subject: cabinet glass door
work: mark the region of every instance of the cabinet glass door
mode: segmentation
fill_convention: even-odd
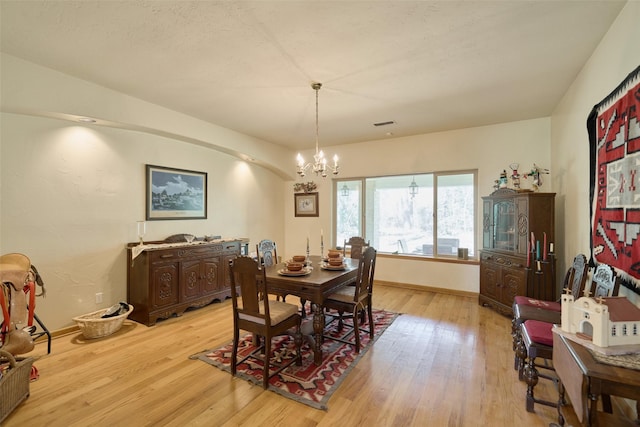
[[[494,233],[493,237],[494,241],[494,248],[499,250],[514,251],[516,247],[516,239],[517,235],[516,210],[513,200],[507,200],[503,201],[494,201],[493,214]]]

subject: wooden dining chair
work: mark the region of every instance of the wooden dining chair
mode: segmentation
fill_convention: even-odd
[[[257,261],[250,257],[242,256],[230,261],[231,281],[234,332],[231,362],[231,373],[235,376],[238,364],[249,358],[254,358],[263,361],[263,388],[267,390],[270,377],[280,372],[295,361],[296,365],[301,365],[301,351],[302,337],[300,328],[301,324],[301,318],[296,305],[268,299],[268,289],[264,267],[260,267]],[[284,363],[273,364],[277,369],[270,375],[271,344],[272,338],[279,335],[287,334],[292,328],[296,350],[296,357]],[[238,361],[238,347],[241,329],[250,332],[254,335],[254,342],[257,342],[256,349],[242,359]],[[241,289],[239,294],[237,288]]]
[[[262,265],[269,266],[275,265],[278,263],[276,243],[272,240],[264,239],[256,244],[256,253],[259,261]]]
[[[524,362],[518,355],[517,349],[522,338],[520,332],[520,325],[527,320],[537,320],[550,323],[560,323],[561,319],[561,305],[559,300],[553,301],[540,300],[525,296],[515,296],[513,304],[512,335],[514,355],[514,369],[518,370],[519,378],[523,380],[523,374]],[[567,271],[562,289],[570,289],[575,299],[576,299],[583,293],[588,277],[589,268],[585,254],[578,254],[574,259],[572,264]]]
[[[618,296],[620,285],[620,278],[612,267],[606,264],[599,264],[594,271],[591,283],[590,292],[589,296],[594,298],[612,296]]]
[[[370,242],[361,237],[357,236],[354,236],[347,240],[344,241],[343,250],[343,256],[347,256],[347,250],[348,248],[350,258],[355,259],[361,259],[362,255],[365,248],[370,246]]]
[[[269,267],[278,264],[277,247],[276,243],[272,240],[264,239],[256,244],[256,254],[259,262],[263,265]],[[277,300],[286,301],[286,295],[277,294]]]
[[[557,377],[552,374],[540,374],[538,368],[542,368],[550,372],[554,369],[550,363],[553,357],[553,323],[536,320],[525,320],[520,327],[522,338],[518,349],[519,357],[526,361],[523,372],[524,379],[527,384],[526,407],[527,412],[533,412],[535,403],[556,407],[558,403],[536,398],[534,394],[534,389],[540,377],[557,381]],[[591,291],[584,290],[585,295],[593,297],[606,296],[617,296],[620,283],[615,271],[612,267],[606,264],[599,264],[593,273],[590,287]],[[612,412],[610,396],[603,394],[603,406],[606,412]],[[544,359],[544,364],[537,364],[535,359]]]
[[[344,326],[344,317],[348,316],[353,318],[353,333],[355,337],[355,347],[356,353],[359,353],[361,345],[360,340],[360,330],[369,333],[370,339],[374,338],[374,325],[372,307],[372,299],[373,283],[377,251],[370,246],[365,249],[359,262],[357,275],[355,286],[347,286],[330,295],[324,302],[324,307],[337,312],[327,326],[328,328],[336,319],[338,322],[338,330],[342,330]],[[361,329],[361,325],[364,323],[365,309],[368,316],[369,329]],[[354,345],[354,343],[346,338],[351,334],[346,334],[344,339],[339,339],[335,337],[328,338]]]

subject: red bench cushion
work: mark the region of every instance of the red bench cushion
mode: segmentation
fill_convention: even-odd
[[[523,323],[522,327],[526,329],[527,334],[532,342],[549,346],[553,346],[553,335],[552,330],[554,324],[535,320],[528,320]]]
[[[530,306],[537,307],[547,310],[561,312],[561,303],[553,301],[548,301],[540,300],[524,296],[514,296],[514,304]]]

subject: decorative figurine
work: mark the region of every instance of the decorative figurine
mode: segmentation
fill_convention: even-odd
[[[515,189],[518,190],[520,189],[520,175],[518,172],[519,163],[513,163],[508,166],[510,167],[512,171],[511,178]]]
[[[508,183],[506,170],[502,170],[504,171],[500,174],[499,184],[499,188],[507,188]]]
[[[529,177],[533,177],[532,184],[533,191],[538,191],[543,182],[541,174],[549,174],[549,170],[538,167],[534,162],[532,170],[529,172],[523,175],[525,179]]]

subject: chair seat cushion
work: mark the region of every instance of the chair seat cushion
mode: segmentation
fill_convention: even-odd
[[[561,303],[554,301],[546,301],[532,298],[524,296],[514,296],[514,304],[530,306],[544,308],[542,309],[561,312]]]
[[[331,300],[340,302],[345,303],[354,303],[354,293],[355,291],[353,286],[348,286],[339,289],[339,290],[327,297],[327,300]]]
[[[523,323],[522,327],[525,328],[528,335],[532,342],[549,346],[553,346],[553,331],[552,333],[553,324],[551,323],[534,320],[528,320]]]
[[[272,324],[276,324],[294,315],[298,314],[298,310],[299,310],[297,305],[284,302],[280,301],[276,301],[270,300],[269,305],[271,321]],[[265,309],[261,306],[261,313]]]
[[[298,313],[298,309],[297,305],[274,300],[269,300],[269,308],[271,321],[271,325],[275,325]],[[260,323],[260,319],[247,313],[239,312],[239,318],[255,322]],[[259,307],[260,314],[264,314],[264,304],[260,304],[260,309]]]

